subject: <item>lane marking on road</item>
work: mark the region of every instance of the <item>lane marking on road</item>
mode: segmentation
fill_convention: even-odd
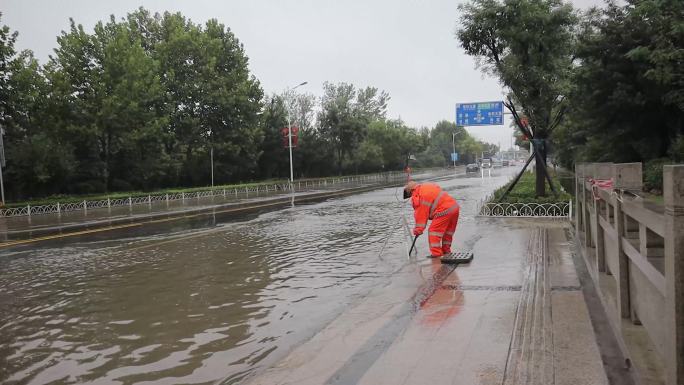
[[[19,245],[33,243],[46,240],[50,240],[83,235],[114,230],[118,229],[134,227],[143,225],[140,223],[131,223],[133,224],[128,224],[113,226],[107,226],[109,227],[67,233],[50,235],[46,236],[27,239],[6,242],[0,243],[0,248],[4,248]]]

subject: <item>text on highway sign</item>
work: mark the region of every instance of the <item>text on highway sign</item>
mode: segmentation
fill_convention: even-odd
[[[493,102],[488,102],[466,103],[456,104],[456,125],[465,126],[503,125],[503,102],[499,101],[495,101]]]

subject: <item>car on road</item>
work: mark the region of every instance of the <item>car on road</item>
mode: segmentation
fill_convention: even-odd
[[[466,173],[470,173],[477,172],[479,171],[479,167],[478,164],[474,163],[473,163],[466,165]]]
[[[492,166],[492,164],[491,159],[487,158],[483,158],[482,160],[481,158],[479,162],[482,168],[491,168]]]

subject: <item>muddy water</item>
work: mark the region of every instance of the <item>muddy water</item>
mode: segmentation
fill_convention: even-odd
[[[399,224],[401,205],[394,197],[394,189],[390,189],[357,196],[264,214],[256,219],[239,223],[226,223],[222,227],[165,238],[130,240],[124,247],[111,247],[107,244],[85,243],[69,247],[4,256],[0,262],[0,372],[2,381],[39,384],[54,381],[65,383],[199,383],[220,381],[234,383],[309,334],[328,321],[356,296],[381,282],[407,258],[400,257],[404,236]],[[378,256],[386,237],[391,234],[397,239]]]
[[[116,242],[91,240],[58,248],[46,247],[29,251],[0,254],[0,383],[182,384],[211,383],[233,384],[276,361],[290,349],[317,332],[356,299],[390,279],[392,273],[406,264],[407,235],[400,218],[409,209],[396,199],[394,188],[263,214],[254,219],[227,223],[201,231],[177,232],[170,236],[135,237]],[[465,197],[478,198],[492,188],[468,178],[448,182]]]

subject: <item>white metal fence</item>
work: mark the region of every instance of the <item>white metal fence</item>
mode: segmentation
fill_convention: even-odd
[[[495,217],[509,217],[536,218],[540,217],[545,218],[559,218],[568,219],[572,218],[572,201],[556,203],[506,203],[490,202],[488,199],[480,202],[478,209],[478,216]]]
[[[57,214],[76,211],[84,211],[128,206],[151,205],[158,202],[165,202],[168,206],[169,202],[196,200],[209,197],[236,198],[243,198],[262,194],[287,192],[292,191],[307,191],[318,189],[334,188],[342,185],[359,184],[374,184],[395,183],[406,178],[404,172],[387,172],[377,174],[294,181],[291,187],[289,182],[281,183],[262,184],[242,187],[213,189],[190,192],[184,192],[168,194],[151,194],[144,196],[130,196],[126,198],[122,198],[99,200],[85,200],[78,202],[61,203],[33,206],[29,205],[20,207],[0,209],[0,217],[6,217],[29,216],[56,213]],[[443,170],[444,173],[454,172],[451,170]]]

